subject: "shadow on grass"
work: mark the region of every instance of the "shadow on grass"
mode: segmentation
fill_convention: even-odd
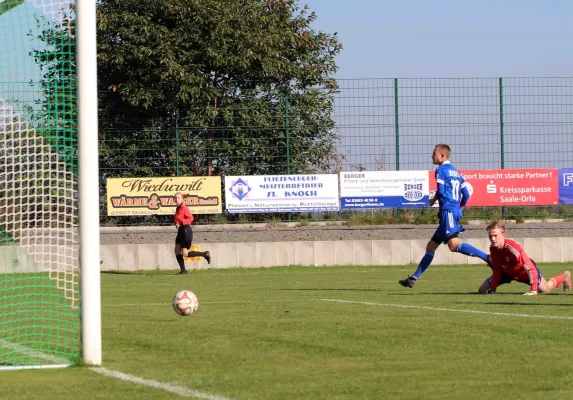
[[[101,271],[101,275],[116,275],[147,276],[157,276],[176,275],[178,271],[172,270],[174,271],[164,270],[138,270],[136,271]]]
[[[553,306],[562,307],[573,307],[573,303],[531,303],[515,301],[516,302],[490,302],[486,303],[474,302],[461,302],[457,304],[465,304],[463,305],[470,304],[480,305],[493,306],[503,305],[516,306],[538,306],[555,307]]]
[[[101,271],[100,273],[102,274],[117,275],[134,275],[136,271]]]
[[[281,288],[279,289],[272,289],[270,290],[291,291],[355,291],[362,292],[380,292],[384,291],[381,289],[377,289],[357,288]]]
[[[467,292],[415,292],[409,291],[411,292],[397,292],[387,293],[388,296],[404,296],[425,295],[482,295],[475,291]]]
[[[384,292],[388,296],[424,296],[443,295],[447,296],[452,295],[456,296],[461,295],[475,295],[486,296],[475,291],[467,292],[414,292],[410,291],[398,292],[390,292],[386,289],[357,288],[280,288],[278,289],[273,289],[271,290],[292,291],[343,291]],[[500,293],[495,296],[502,295],[514,295],[517,293]]]

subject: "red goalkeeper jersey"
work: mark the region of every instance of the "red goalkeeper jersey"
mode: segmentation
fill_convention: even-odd
[[[194,218],[190,211],[185,204],[182,204],[177,207],[174,219],[175,224],[186,225],[191,225],[191,224],[194,220]]]
[[[528,256],[520,245],[513,240],[509,239],[505,239],[504,247],[501,250],[491,246],[490,250],[493,266],[493,275],[490,287],[492,290],[496,290],[500,282],[503,273],[507,274],[508,276],[517,281],[530,283],[531,291],[537,291],[539,278],[537,267]]]

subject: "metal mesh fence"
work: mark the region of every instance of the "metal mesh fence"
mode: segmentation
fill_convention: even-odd
[[[346,157],[346,167],[362,167],[368,170],[402,170],[431,169],[430,155],[436,143],[446,143],[452,147],[454,164],[461,169],[528,168],[557,168],[573,166],[573,82],[572,78],[479,78],[473,79],[393,79],[339,80],[340,92],[335,101],[335,113],[336,129],[341,138],[340,153]]]
[[[295,94],[275,98],[272,102],[260,102],[256,98],[237,101],[217,110],[218,115],[210,125],[196,126],[174,116],[156,128],[144,130],[129,127],[129,122],[120,128],[106,128],[106,122],[102,120],[100,166],[103,177],[138,176],[240,175],[334,172],[345,170],[406,170],[433,169],[430,156],[436,143],[447,143],[452,149],[452,162],[460,169],[539,168],[573,167],[573,78],[509,78],[425,79],[340,79],[332,106],[319,111]],[[548,214],[566,214],[570,212],[552,208]]]

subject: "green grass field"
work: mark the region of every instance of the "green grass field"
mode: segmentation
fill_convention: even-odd
[[[412,272],[415,267],[293,267],[196,271],[187,276],[177,276],[170,272],[155,272],[147,274],[102,274],[102,296],[104,365],[107,369],[179,388],[179,395],[162,389],[98,374],[85,367],[51,370],[0,372],[0,399],[170,399],[188,397],[211,399],[496,399],[573,398],[573,296],[558,289],[554,294],[525,297],[521,296],[529,287],[518,283],[503,286],[496,295],[473,294],[489,273],[489,267],[478,266],[432,266],[413,289],[402,288],[396,281]],[[181,288],[196,292],[200,302],[198,313],[189,317],[180,317],[171,309],[170,299]],[[562,264],[540,265],[545,277],[557,274],[567,267]]]

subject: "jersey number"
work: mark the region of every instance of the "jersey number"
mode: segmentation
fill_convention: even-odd
[[[452,183],[452,198],[457,201],[459,198],[460,186],[460,182],[456,180],[453,180]]]

